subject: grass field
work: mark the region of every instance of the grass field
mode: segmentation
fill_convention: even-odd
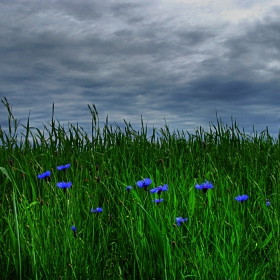
[[[109,125],[107,120],[101,127],[95,105],[89,106],[92,122],[92,131],[89,135],[78,125],[69,124],[66,129],[53,115],[51,121],[45,125],[43,130],[30,127],[29,120],[22,126],[13,115],[8,102],[5,98],[1,101],[7,109],[8,130],[0,129],[0,217],[0,263],[1,279],[166,279],[214,279],[280,279],[279,267],[280,263],[279,212],[280,142],[269,135],[268,129],[258,134],[254,132],[249,135],[239,129],[234,121],[229,125],[225,125],[219,120],[205,131],[200,127],[193,133],[178,131],[171,132],[167,125],[149,134],[145,125],[138,132],[128,123],[124,122],[125,128]],[[248,199],[241,201],[237,199],[241,195],[247,195]],[[24,129],[23,133],[17,133],[19,128]]]

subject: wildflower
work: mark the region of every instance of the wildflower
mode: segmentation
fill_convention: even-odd
[[[131,186],[127,186],[126,189],[128,192],[132,191],[130,190],[134,188]]]
[[[50,177],[51,171],[45,171],[47,172],[38,175],[39,180],[40,179],[44,179],[48,177]]]
[[[63,166],[64,165],[58,166],[57,165],[57,170],[65,170],[69,168],[70,167],[70,163],[68,164],[67,164]]]
[[[178,226],[182,225],[180,224],[187,221],[188,219],[189,218],[176,217],[176,222]]]
[[[91,209],[90,212],[93,213],[94,212],[95,213],[99,213],[103,212],[103,211],[102,207],[98,207],[95,209]]]
[[[201,184],[201,185],[196,184],[195,187],[196,188],[203,191],[205,194],[207,191],[207,190],[214,187],[213,184],[207,181],[206,182]]]
[[[152,182],[153,181],[149,178],[146,178],[142,180],[137,182],[136,185],[141,188],[145,188],[143,189],[147,190],[147,188]]]
[[[236,199],[236,200],[242,203],[244,201],[248,199],[248,195],[240,195],[234,198]]]
[[[266,206],[269,206],[267,207],[271,206],[271,204],[269,200],[267,198],[266,200]]]
[[[66,189],[71,187],[72,186],[72,182],[61,182],[57,183],[57,186],[60,188]]]
[[[76,227],[74,225],[72,226],[71,227],[72,232],[73,230],[74,236],[75,238],[77,235]]]
[[[151,189],[150,192],[153,193],[157,193],[160,197],[161,192],[167,191],[168,190],[168,186],[166,183],[164,186],[160,186],[156,188]]]
[[[163,202],[163,198],[159,199],[155,199],[152,201],[158,204],[162,202]]]

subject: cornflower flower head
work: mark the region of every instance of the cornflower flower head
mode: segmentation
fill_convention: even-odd
[[[75,225],[71,226],[71,230],[73,231],[74,235],[75,238],[77,235],[77,231],[75,226],[73,226]]]
[[[127,186],[126,189],[129,193],[133,188],[132,186]]]
[[[188,219],[189,218],[176,217],[176,222],[178,226],[182,225],[180,224],[187,221]]]
[[[38,173],[38,178],[41,179],[47,179],[47,177],[50,177],[51,173],[51,171],[46,171],[45,173],[39,174]]]
[[[201,185],[196,184],[195,187],[196,188],[203,191],[205,194],[208,190],[209,189],[210,189],[214,187],[213,184],[207,181],[205,183],[199,184]]]
[[[164,192],[168,190],[168,186],[166,183],[164,186],[160,186],[156,188],[151,189],[150,192],[151,193],[156,193],[160,196],[162,192]]]
[[[155,202],[157,204],[161,203],[162,201],[163,203],[163,198],[159,199],[154,199],[153,202]]]
[[[70,162],[69,164],[58,166],[57,165],[57,170],[62,170],[66,171],[66,168],[67,170],[70,166]]]
[[[245,195],[240,195],[236,197],[235,196],[235,200],[236,200],[242,203],[248,199],[248,195],[247,195],[243,194]]]
[[[144,188],[144,190],[147,190],[148,186],[152,183],[152,180],[150,178],[146,178],[142,180],[137,182],[136,185],[141,188]]]
[[[269,200],[267,198],[266,200],[266,206],[269,206],[267,207],[271,206],[271,204]]]
[[[72,186],[72,182],[58,182],[57,185],[59,188],[66,189],[71,187]]]
[[[91,209],[90,212],[93,213],[94,212],[95,213],[99,213],[103,212],[103,211],[102,207],[98,207],[95,209]]]

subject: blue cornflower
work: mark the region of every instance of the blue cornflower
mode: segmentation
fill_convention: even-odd
[[[248,195],[240,195],[234,198],[236,199],[236,200],[242,203],[244,201],[248,199]]]
[[[189,218],[176,217],[176,221],[178,226],[182,225],[180,224],[187,221],[188,219]]]
[[[75,239],[77,237],[77,233],[76,228],[73,224],[73,226],[71,226],[71,231],[72,229]]]
[[[57,183],[57,185],[58,187],[63,189],[70,188],[72,186],[72,182],[61,182]]]
[[[151,189],[150,192],[153,193],[157,193],[160,197],[161,192],[167,191],[168,190],[168,186],[166,183],[164,186],[160,186],[156,188]]]
[[[201,185],[196,184],[195,187],[196,188],[203,191],[205,194],[207,191],[207,190],[214,187],[213,184],[207,181],[205,183],[199,184]]]
[[[130,190],[134,188],[131,186],[127,186],[126,189],[128,192],[132,191]]]
[[[266,200],[266,206],[269,206],[267,207],[271,206],[271,204],[269,200],[267,198]]]
[[[95,209],[91,209],[90,212],[93,213],[94,212],[95,213],[99,213],[103,212],[103,211],[102,207],[98,207]]]
[[[162,202],[163,202],[163,198],[159,199],[155,199],[152,201],[158,204]]]
[[[57,165],[57,170],[65,170],[69,168],[70,166],[70,162],[69,164],[58,166]]]
[[[147,188],[152,182],[153,181],[149,178],[146,178],[142,180],[137,182],[136,185],[141,188],[145,188],[143,189],[147,190]]]
[[[51,171],[45,171],[47,172],[38,175],[39,180],[40,179],[44,179],[48,177],[50,177]]]

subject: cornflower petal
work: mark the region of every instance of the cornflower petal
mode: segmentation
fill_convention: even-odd
[[[136,185],[141,188],[147,188],[152,182],[153,181],[149,178],[146,178],[142,180],[137,182]]]
[[[57,165],[57,170],[64,170],[70,167],[70,162],[69,164],[58,166]]]
[[[213,188],[214,187],[213,184],[207,181],[204,181],[206,182],[199,185],[197,184],[196,183],[195,188],[196,188],[200,190],[201,190],[206,193],[208,190],[209,189]]]
[[[73,226],[71,226],[71,228],[73,232],[75,239],[77,237],[77,233],[76,228],[73,224]]]
[[[154,199],[153,202],[158,203],[156,204],[163,202],[163,198],[159,198],[161,199]]]
[[[158,189],[159,188],[154,188],[150,190],[150,193],[157,193]]]
[[[90,212],[93,213],[94,212],[95,213],[99,213],[103,212],[103,211],[102,207],[98,207],[95,209],[91,209]]]
[[[189,218],[176,217],[176,221],[178,226],[182,225],[180,224],[187,221],[188,219]]]
[[[243,194],[245,195],[240,195],[234,198],[238,201],[241,202],[242,202],[248,199],[248,195]]]
[[[62,189],[70,188],[72,186],[72,182],[58,182],[57,185],[59,188],[64,188]]]
[[[52,171],[45,171],[47,172],[38,175],[38,177],[39,179],[43,179],[50,176],[51,172]]]
[[[152,193],[156,193],[160,194],[160,193],[168,190],[168,186],[166,183],[164,186],[160,186],[156,188],[151,189],[150,192]]]

